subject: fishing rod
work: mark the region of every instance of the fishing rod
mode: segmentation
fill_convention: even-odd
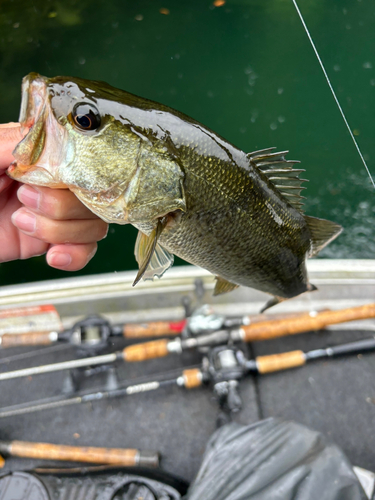
[[[0,441],[0,469],[4,466],[5,462],[4,457],[16,457],[38,459],[79,462],[112,465],[127,467],[159,467],[160,454],[155,451],[149,451],[134,449],[72,446],[57,444],[29,442],[14,440],[12,441]]]
[[[79,356],[89,351],[90,354],[98,353],[108,347],[110,338],[123,336],[128,339],[142,338],[181,334],[188,336],[198,334],[204,331],[212,331],[219,326],[230,329],[233,325],[246,324],[264,317],[264,315],[258,315],[250,318],[246,316],[237,319],[213,314],[209,306],[204,306],[195,312],[192,317],[176,321],[159,321],[125,324],[112,326],[109,322],[99,315],[91,315],[75,324],[70,328],[63,331],[51,331],[4,334],[0,337],[0,350],[12,347],[45,345],[42,349],[25,352],[1,358],[0,365],[11,362],[42,355],[65,349],[71,345],[77,347]]]
[[[197,348],[203,348],[233,342],[244,342],[259,341],[288,335],[292,335],[315,330],[319,330],[329,325],[361,319],[375,318],[375,303],[341,310],[315,312],[312,316],[306,313],[282,319],[260,321],[234,329],[217,331],[188,338],[163,339],[155,340],[143,343],[130,345],[119,351],[112,353],[28,368],[0,373],[0,381],[58,371],[75,369],[113,363],[117,361],[136,362],[163,357],[172,353],[179,354],[186,350]]]
[[[237,346],[217,346],[209,349],[200,366],[194,366],[160,375],[152,379],[143,378],[135,380],[130,384],[125,384],[115,389],[102,389],[91,392],[81,392],[72,397],[57,396],[37,401],[1,408],[0,413],[0,418],[2,418],[90,402],[99,401],[116,397],[123,397],[156,390],[162,387],[175,386],[189,390],[211,384],[215,395],[221,409],[227,413],[239,411],[242,404],[238,389],[238,382],[249,374],[256,374],[263,375],[302,366],[309,362],[321,359],[334,358],[346,355],[356,355],[375,351],[375,336],[366,339],[307,351],[297,350],[268,355],[258,356],[254,359],[248,359],[243,349]]]
[[[259,314],[249,316],[229,317],[214,313],[211,306],[205,304],[191,313],[184,319],[176,321],[159,321],[111,325],[109,321],[98,315],[91,315],[84,319],[77,322],[70,328],[63,331],[50,331],[4,334],[0,337],[0,347],[4,349],[19,346],[33,346],[40,345],[49,346],[39,350],[18,354],[0,359],[0,364],[8,363],[21,359],[30,358],[50,352],[63,349],[72,345],[78,348],[78,355],[87,352],[91,354],[98,353],[106,348],[109,344],[109,340],[114,337],[122,337],[129,339],[169,336],[180,334],[184,337],[193,337],[223,329],[229,329],[271,319],[275,320],[304,315],[314,315],[316,311],[311,311],[299,313]]]
[[[195,370],[199,370],[200,365],[196,365],[187,368],[181,372],[181,369],[175,369],[159,375],[152,380],[147,376],[140,377],[132,380],[132,383],[118,384],[116,388],[100,388],[90,392],[84,391],[77,392],[75,396],[67,397],[63,394],[46,398],[30,403],[23,403],[7,407],[0,410],[0,418],[56,408],[97,401],[115,397],[123,396],[152,391],[166,386],[175,385],[178,378],[184,375],[185,370],[188,381],[190,373],[196,373]],[[195,377],[191,378],[191,383],[199,378]]]
[[[1,348],[6,348],[18,346],[49,345],[58,342],[69,343],[89,350],[94,347],[100,348],[107,344],[110,337],[115,337],[122,336],[128,339],[166,335],[175,335],[182,332],[186,325],[186,320],[174,322],[170,321],[158,321],[146,323],[133,324],[111,325],[109,321],[97,315],[91,315],[86,318],[74,324],[72,328],[67,329],[63,331],[43,331],[24,333],[3,334],[0,338],[0,344]]]
[[[119,324],[112,325],[109,321],[98,315],[91,315],[84,319],[77,322],[72,327],[61,332],[57,331],[46,331],[22,333],[3,334],[0,338],[0,348],[6,348],[18,346],[49,345],[57,342],[68,343],[89,350],[99,350],[107,345],[110,337],[123,337],[127,339],[145,338],[175,335],[182,333],[186,336],[198,335],[205,332],[231,328],[263,320],[267,317],[261,314],[250,317],[246,316],[229,318],[223,315],[214,314],[209,305],[204,305],[195,311],[190,317],[176,321],[160,321]]]
[[[59,344],[57,343],[52,345],[36,350],[29,351],[20,353],[19,354],[11,355],[0,358],[0,364],[8,364],[12,362],[34,357],[53,353],[62,351],[67,349],[71,346],[68,344]]]

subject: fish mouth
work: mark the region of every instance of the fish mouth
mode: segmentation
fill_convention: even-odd
[[[48,85],[48,79],[36,73],[31,73],[22,80],[22,97],[19,121],[21,125],[21,131],[26,134],[22,141],[18,144],[13,152],[15,160],[7,169],[7,174],[12,178],[21,182],[57,188],[64,188],[68,187],[57,178],[57,167],[60,165],[66,142],[66,133],[64,129],[57,121],[51,109]]]
[[[47,94],[47,83],[45,78],[36,73],[31,73],[22,79],[22,97],[19,121],[23,127],[31,128],[34,124],[37,117],[41,115],[41,110],[45,107],[45,103]]]

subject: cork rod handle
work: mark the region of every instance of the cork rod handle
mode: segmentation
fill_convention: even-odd
[[[13,334],[4,334],[0,337],[1,347],[6,348],[16,346],[41,345],[48,345],[52,343],[51,336],[51,332],[31,332],[33,333]]]
[[[319,330],[331,324],[341,323],[355,320],[375,318],[375,302],[367,305],[340,310],[326,311],[320,312],[313,316],[304,314],[291,318],[279,320],[271,320],[257,323],[242,327],[243,337],[243,341],[260,341],[283,336],[296,334],[313,330]]]
[[[202,372],[198,369],[185,369],[183,372],[184,387],[188,389],[190,389],[198,387],[202,385],[203,379]]]
[[[304,365],[306,361],[303,351],[297,350],[279,354],[260,356],[256,358],[256,362],[257,368],[259,373],[264,374],[287,369]]]
[[[134,324],[130,324],[124,325],[123,332],[123,336],[126,338],[139,338],[156,337],[166,335],[175,335],[181,333],[186,324],[186,320],[182,320],[177,322],[159,321],[144,323]]]
[[[168,339],[159,339],[161,340],[152,341],[139,344],[135,344],[130,346],[125,347],[122,352],[124,360],[128,362],[134,362],[157,358],[167,356],[169,352],[168,349]]]
[[[113,464],[127,466],[133,466],[137,464],[137,458],[140,452],[136,449],[103,448],[95,447],[81,447],[61,445],[57,445],[45,443],[37,443],[18,441],[13,441],[10,446],[9,454],[13,456],[41,459],[84,462],[106,464]]]

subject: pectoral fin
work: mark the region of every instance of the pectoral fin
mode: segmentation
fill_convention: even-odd
[[[167,217],[159,219],[156,227],[149,236],[139,231],[135,247],[135,256],[139,266],[139,271],[133,283],[133,287],[139,282],[141,278],[152,280],[156,275],[159,279],[172,265],[173,263],[173,254],[172,254],[160,246],[157,242],[161,234],[167,223]]]
[[[238,288],[239,285],[230,282],[226,280],[219,276],[215,276],[216,281],[215,287],[213,295],[215,296],[220,294],[229,292],[237,288]]]

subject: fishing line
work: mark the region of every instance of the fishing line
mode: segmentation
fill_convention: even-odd
[[[351,137],[363,164],[375,190],[375,184],[374,180],[371,175],[370,171],[362,154],[355,138],[352,132],[344,113],[334,90],[324,66],[306,24],[302,15],[295,0],[292,0],[310,42],[320,65],[335,101],[338,107],[342,117]]]

